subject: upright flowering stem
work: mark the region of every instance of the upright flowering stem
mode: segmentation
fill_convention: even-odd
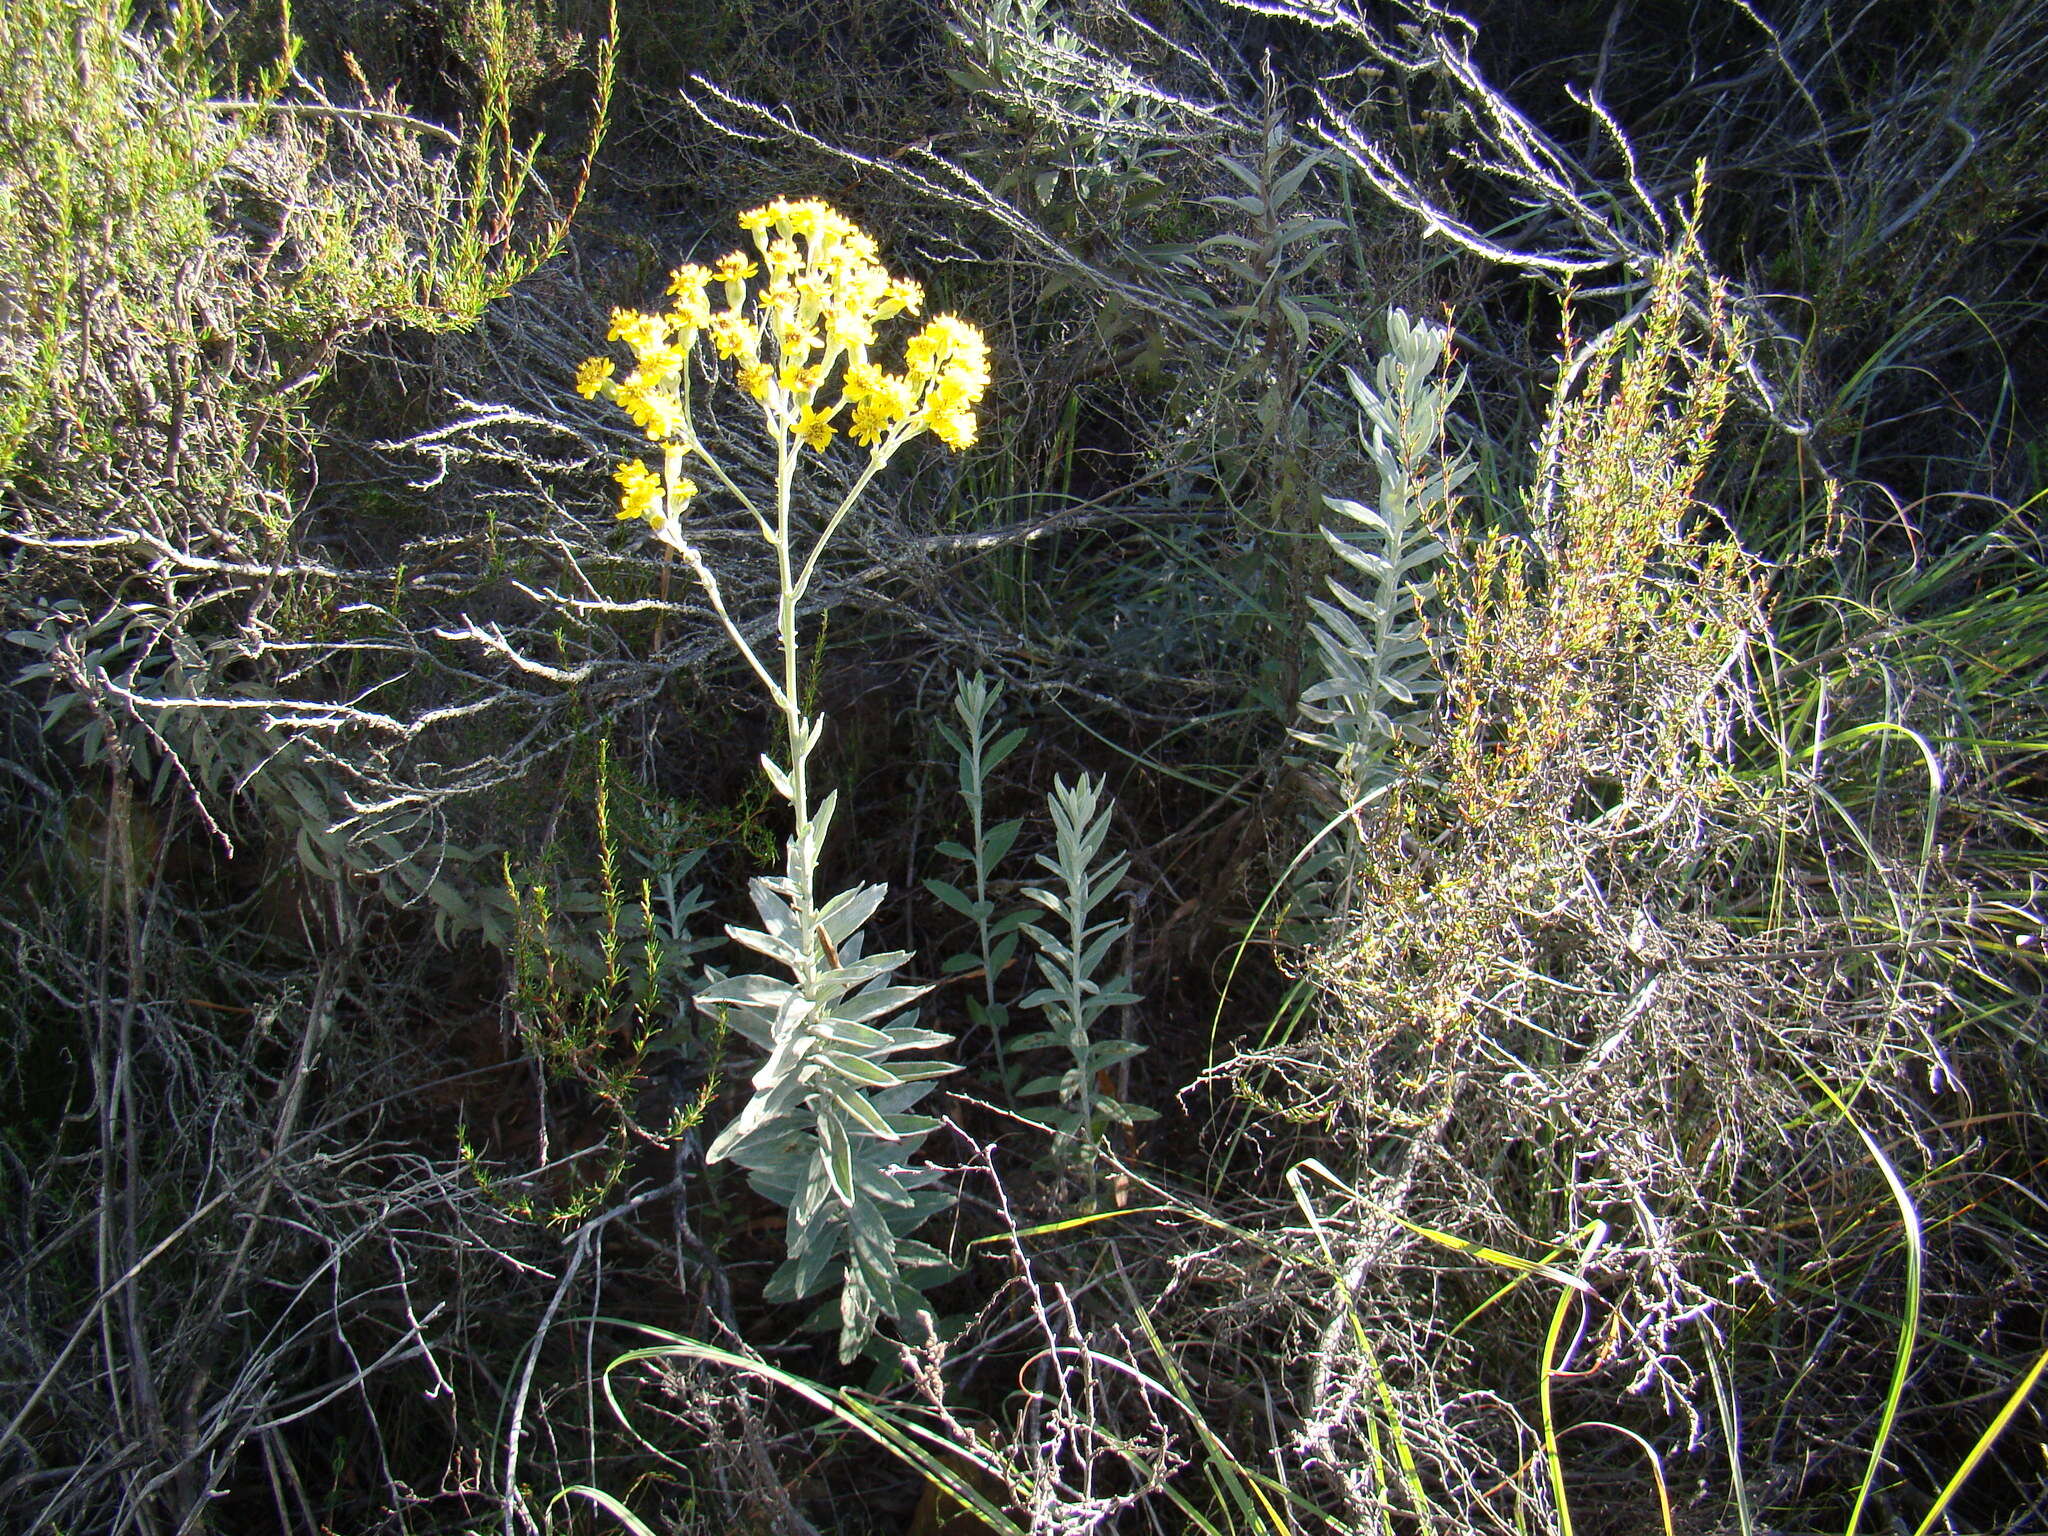
[[[766,1051],[749,1104],[707,1149],[707,1161],[734,1160],[750,1170],[755,1188],[787,1207],[789,1260],[769,1283],[771,1299],[800,1299],[839,1279],[842,1353],[858,1350],[881,1313],[903,1318],[944,1258],[907,1234],[950,1201],[909,1154],[936,1122],[908,1111],[945,1063],[894,1061],[895,1054],[948,1043],[900,1011],[925,989],[888,984],[907,954],[863,956],[861,928],[886,888],[860,885],[821,902],[815,883],[832,797],[813,807],[808,763],[823,723],[803,707],[799,611],[831,540],[882,466],[907,442],[927,431],[955,450],[974,441],[977,405],[988,383],[987,349],[977,329],[949,315],[931,319],[905,345],[903,372],[889,372],[870,357],[878,323],[919,310],[922,290],[882,269],[872,239],[823,203],[777,201],[740,217],[756,249],[731,253],[711,268],[688,264],[673,272],[667,313],[614,312],[610,338],[628,345],[636,366],[622,378],[611,359],[590,359],[576,374],[578,392],[617,403],[661,452],[659,472],[635,458],[618,468],[622,519],[640,519],[691,568],[735,647],[783,717],[788,765],[763,755],[764,770],[793,813],[785,875],[754,880],[751,893],[763,927],[727,932],[791,974],[716,976],[695,1001]],[[697,470],[741,505],[776,558],[780,668],[770,670],[729,611],[718,579],[683,530],[683,516],[701,489],[685,470]],[[711,454],[690,420],[690,382],[700,338],[759,408],[776,451],[772,519],[761,511]],[[842,430],[869,453],[851,487],[800,553],[795,491],[802,449],[825,453]]]

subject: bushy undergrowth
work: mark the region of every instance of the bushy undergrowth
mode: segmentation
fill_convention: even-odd
[[[2042,1165],[2043,318],[2038,6],[1935,4],[1471,8],[1317,0],[651,6],[480,0],[430,7],[26,0],[0,11],[0,594],[8,615],[0,1060],[0,1529],[28,1531],[640,1531],[2023,1532],[2041,1528]],[[624,536],[612,470],[649,441],[580,363],[757,202],[828,196],[943,310],[988,321],[971,449],[875,462],[807,418],[803,469],[768,400],[829,395],[823,379],[694,373],[670,460],[624,485],[663,537]],[[861,997],[885,960],[905,1048],[951,1040],[946,1067],[893,1069]],[[916,1225],[917,1290],[868,1262]],[[827,1103],[796,1040],[853,1077]],[[795,978],[740,976],[730,935]]]

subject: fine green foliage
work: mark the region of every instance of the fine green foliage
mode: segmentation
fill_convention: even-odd
[[[1049,922],[1023,926],[1036,947],[1035,962],[1044,985],[1022,998],[1021,1007],[1042,1011],[1050,1027],[1015,1041],[1015,1050],[1065,1049],[1071,1062],[1065,1070],[1025,1082],[1020,1097],[1056,1096],[1058,1104],[1035,1110],[1032,1117],[1054,1131],[1054,1159],[1092,1177],[1093,1165],[1108,1127],[1155,1119],[1155,1111],[1119,1101],[1102,1079],[1109,1069],[1143,1052],[1144,1046],[1128,1040],[1100,1037],[1096,1031],[1104,1013],[1140,1002],[1126,973],[1097,979],[1113,949],[1131,931],[1129,923],[1096,915],[1129,870],[1128,855],[1103,856],[1114,807],[1098,781],[1084,774],[1071,787],[1058,779],[1047,797],[1055,832],[1055,852],[1036,856],[1056,885],[1027,888],[1024,894],[1050,914]]]
[[[586,1218],[616,1187],[631,1151],[642,1145],[670,1145],[701,1122],[718,1087],[719,1075],[704,1043],[671,1026],[688,993],[695,957],[715,944],[698,931],[698,920],[710,906],[701,884],[689,883],[706,850],[682,845],[682,826],[673,814],[654,821],[655,847],[629,851],[647,873],[635,882],[620,870],[621,838],[614,827],[616,790],[608,743],[599,742],[592,800],[595,889],[574,878],[551,885],[541,878],[517,879],[506,859],[506,888],[513,912],[507,950],[513,1020],[522,1044],[550,1083],[578,1083],[608,1114],[607,1155],[596,1174],[571,1180],[569,1190],[545,1211],[521,1190],[507,1195],[504,1206],[525,1217],[565,1224]],[[673,1052],[704,1071],[702,1084],[689,1103],[665,1104],[666,1116],[651,1123],[636,1107],[655,1051]],[[466,1150],[473,1172],[487,1182],[491,1177]]]
[[[987,783],[990,775],[1024,742],[1024,728],[999,729],[1003,683],[990,685],[983,674],[957,675],[953,710],[961,725],[958,732],[942,722],[938,728],[941,737],[956,752],[958,792],[970,815],[970,843],[944,841],[937,852],[964,863],[972,883],[972,896],[955,883],[928,877],[924,883],[932,895],[975,925],[976,949],[947,957],[941,968],[951,974],[979,967],[981,996],[966,999],[970,1022],[987,1032],[996,1054],[998,1076],[1008,1085],[1003,1042],[1010,1018],[1007,1005],[998,1000],[998,979],[1014,958],[1027,908],[999,914],[989,891],[994,871],[1012,848],[1024,822],[1018,817],[992,825],[986,823]]]

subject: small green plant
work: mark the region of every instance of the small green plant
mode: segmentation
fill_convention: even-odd
[[[1440,663],[1428,629],[1438,598],[1431,570],[1446,552],[1431,530],[1446,526],[1459,485],[1472,473],[1469,460],[1443,452],[1448,410],[1462,388],[1462,377],[1443,377],[1449,333],[1393,307],[1386,316],[1388,347],[1369,376],[1346,369],[1368,455],[1379,480],[1377,506],[1325,495],[1325,506],[1342,520],[1322,527],[1323,539],[1344,567],[1325,581],[1333,601],[1310,597],[1310,627],[1323,677],[1301,693],[1296,739],[1320,751],[1327,763],[1315,770],[1332,803],[1320,807],[1318,827],[1287,878],[1289,914],[1282,931],[1312,937],[1343,898],[1344,879],[1365,839],[1359,816],[1405,777],[1402,749],[1426,746],[1432,702],[1442,688]]]
[[[706,1150],[707,1161],[731,1160],[748,1169],[755,1189],[787,1209],[787,1260],[767,1284],[770,1300],[797,1301],[838,1285],[841,1356],[850,1359],[864,1347],[882,1313],[901,1321],[919,1310],[918,1288],[947,1270],[942,1254],[908,1235],[952,1201],[910,1157],[937,1121],[911,1110],[949,1063],[898,1058],[949,1043],[951,1036],[918,1027],[906,1008],[928,989],[892,982],[908,953],[866,954],[862,929],[887,894],[884,884],[858,884],[821,899],[817,870],[836,804],[835,792],[814,803],[809,763],[825,727],[803,689],[799,611],[829,544],[877,473],[903,445],[927,431],[955,450],[972,443],[988,374],[987,348],[978,330],[953,316],[934,317],[907,344],[900,374],[871,359],[879,323],[920,309],[921,289],[884,271],[871,238],[823,202],[780,200],[740,216],[756,250],[675,269],[666,313],[615,312],[610,337],[629,346],[636,366],[620,379],[611,359],[591,358],[577,373],[578,391],[617,403],[660,451],[659,471],[634,458],[618,470],[623,519],[640,519],[691,568],[739,654],[783,719],[786,763],[764,753],[761,766],[794,817],[783,873],[750,883],[760,928],[728,927],[731,937],[787,973],[717,974],[695,1002],[765,1052],[747,1105]],[[741,506],[776,563],[776,665],[763,658],[728,609],[719,580],[683,530],[682,515],[700,488],[685,470],[700,472]],[[693,425],[690,399],[698,341],[733,367],[737,385],[760,409],[774,452],[773,502],[765,511],[710,452]],[[798,520],[795,487],[803,450],[824,454],[842,429],[869,453],[851,487],[812,532]]]
[[[592,808],[597,887],[517,876],[506,858],[506,895],[511,911],[510,963],[514,1020],[522,1043],[551,1081],[577,1083],[609,1111],[608,1155],[596,1177],[579,1181],[546,1214],[556,1223],[584,1219],[613,1190],[635,1141],[668,1144],[701,1121],[717,1089],[719,1074],[710,1071],[690,1104],[673,1106],[665,1123],[645,1124],[636,1109],[651,1052],[676,1048],[703,1056],[703,1043],[667,1026],[688,989],[694,958],[714,943],[696,932],[696,921],[710,905],[700,884],[688,883],[705,850],[684,845],[687,827],[673,814],[648,819],[654,847],[627,847],[648,873],[631,884],[620,869],[621,836],[614,825],[616,792],[608,745],[599,740]],[[488,1190],[490,1184],[471,1146],[463,1144],[464,1160]],[[530,1201],[515,1213],[537,1218],[541,1209]]]
[[[1004,1036],[1009,1024],[1009,1008],[998,999],[998,979],[1014,958],[1021,928],[1029,916],[1027,908],[999,914],[989,892],[992,873],[1013,846],[1024,823],[1018,817],[990,826],[986,822],[986,780],[1026,739],[1023,727],[999,731],[1002,683],[989,684],[983,674],[957,676],[953,709],[961,724],[960,733],[941,723],[939,733],[957,754],[958,788],[969,814],[971,843],[941,842],[938,852],[966,864],[973,883],[971,896],[957,884],[931,877],[924,883],[933,896],[975,924],[976,948],[948,957],[941,968],[951,974],[979,968],[982,996],[966,999],[970,1022],[988,1032],[996,1055],[998,1076],[1010,1088],[1004,1057]]]
[[[1065,1048],[1071,1061],[1066,1070],[1025,1082],[1020,1096],[1057,1095],[1057,1104],[1034,1112],[1032,1117],[1053,1131],[1055,1159],[1093,1178],[1093,1165],[1109,1125],[1131,1125],[1156,1117],[1154,1111],[1118,1101],[1103,1080],[1108,1069],[1144,1051],[1144,1046],[1128,1040],[1097,1037],[1096,1026],[1105,1012],[1140,1001],[1124,972],[1103,983],[1096,978],[1111,950],[1129,931],[1129,924],[1095,915],[1128,871],[1128,855],[1102,857],[1113,810],[1097,782],[1085,774],[1070,787],[1058,779],[1047,800],[1055,828],[1055,851],[1036,860],[1056,881],[1055,888],[1029,887],[1024,894],[1052,915],[1053,926],[1024,925],[1037,950],[1035,961],[1045,985],[1025,997],[1020,1006],[1042,1011],[1050,1027],[1016,1041],[1018,1051]]]
[[[1462,387],[1462,378],[1442,378],[1449,334],[1396,308],[1387,313],[1388,348],[1370,378],[1346,369],[1379,482],[1377,509],[1354,500],[1325,497],[1326,506],[1346,521],[1323,528],[1325,542],[1349,570],[1352,580],[1327,579],[1333,601],[1309,600],[1319,622],[1310,626],[1327,676],[1302,694],[1301,715],[1313,727],[1297,737],[1330,755],[1347,805],[1383,789],[1398,775],[1389,752],[1401,743],[1423,744],[1431,699],[1442,686],[1424,620],[1436,588],[1426,574],[1445,551],[1429,531],[1446,517],[1457,488],[1472,472],[1469,462],[1442,453],[1448,410]]]

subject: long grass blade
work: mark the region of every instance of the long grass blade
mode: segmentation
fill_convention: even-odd
[[[627,1352],[609,1363],[607,1375],[638,1361],[681,1357],[721,1365],[779,1386],[828,1413],[883,1448],[935,1484],[1000,1536],[1028,1536],[1024,1529],[920,1439],[993,1472],[970,1445],[962,1445],[845,1392],[780,1369],[768,1363],[644,1324],[615,1320],[619,1325],[662,1341],[656,1344]]]
[[[1944,1487],[1922,1522],[1916,1529],[1914,1536],[1929,1536],[1947,1508],[2021,1408],[2048,1366],[2048,1351],[2044,1351],[1976,1442]]]
[[[1861,1122],[1831,1086],[1810,1069],[1803,1069],[1807,1077],[1828,1099],[1864,1143],[1884,1179],[1899,1210],[1907,1251],[1907,1294],[1891,1376],[1870,1455],[1844,1535],[1856,1536],[1865,1507],[1884,1464],[1884,1453],[1903,1396],[1918,1335],[1924,1253],[1924,1239],[1917,1208],[1899,1172]]]

